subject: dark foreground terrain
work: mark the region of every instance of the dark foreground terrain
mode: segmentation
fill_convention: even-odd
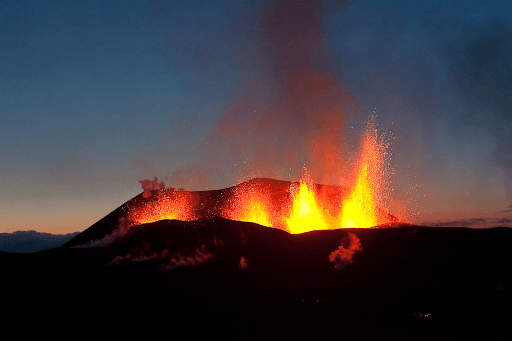
[[[252,224],[217,218],[192,222],[164,221],[133,227],[127,234],[99,247],[76,247],[79,235],[62,247],[28,254],[0,253],[0,265],[4,300],[3,309],[11,321],[26,321],[27,330],[18,330],[20,334],[69,329],[68,335],[96,335],[129,336],[141,333],[147,337],[155,333],[163,333],[172,339],[189,338],[312,340],[338,339],[359,340],[399,340],[510,339],[512,320],[511,292],[512,230],[507,228],[476,230],[461,228],[433,228],[413,226],[375,229],[344,229],[291,235],[283,231]],[[363,248],[337,271],[328,256],[341,244],[348,248],[350,232],[358,237]]]

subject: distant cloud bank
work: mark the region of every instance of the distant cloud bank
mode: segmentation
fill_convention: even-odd
[[[507,218],[483,218],[463,219],[459,220],[439,221],[435,221],[423,222],[420,224],[424,226],[439,227],[457,227],[480,228],[507,227],[512,227],[512,216]]]
[[[62,235],[61,233],[56,235],[48,233],[42,233],[34,231],[17,231],[12,233],[0,233],[0,251],[25,253],[41,251],[41,250],[58,247],[62,246],[64,244],[80,233],[81,232],[76,232]]]

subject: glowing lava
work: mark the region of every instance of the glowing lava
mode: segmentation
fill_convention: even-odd
[[[314,192],[313,192],[306,182],[300,182],[300,188],[293,195],[293,202],[289,216],[284,218],[287,231],[293,234],[316,230],[323,230],[335,227],[328,223],[332,220],[330,218],[329,211],[320,206]]]
[[[341,222],[341,227],[346,228],[365,228],[378,225],[376,217],[376,209],[374,199],[374,192],[371,185],[368,180],[368,167],[366,164],[361,167],[361,171],[359,177],[355,186],[348,197],[343,202]]]
[[[315,186],[305,172],[302,182],[283,185],[281,181],[265,181],[260,179],[240,184],[223,192],[222,196],[214,200],[209,195],[205,202],[197,202],[202,196],[193,192],[172,189],[166,190],[162,189],[163,185],[146,193],[141,200],[129,208],[128,219],[133,225],[153,222],[166,219],[174,219],[187,221],[219,215],[228,219],[259,224],[264,226],[278,228],[293,234],[302,233],[314,230],[322,230],[342,228],[369,228],[388,223],[394,218],[385,211],[388,188],[388,175],[384,168],[386,160],[386,145],[378,134],[372,120],[368,125],[363,138],[357,166],[354,173],[352,185],[347,188],[332,186]]]
[[[231,205],[222,208],[222,216],[228,219],[255,223],[269,227],[273,227],[272,221],[270,217],[269,210],[271,206],[268,194],[266,195],[259,190],[253,188],[249,185],[245,184],[236,188],[236,192],[231,200]]]
[[[270,219],[269,215],[267,211],[267,205],[261,200],[257,198],[251,198],[248,204],[243,209],[240,213],[238,220],[246,222],[253,222],[268,227],[272,227],[272,223]]]
[[[348,196],[343,200],[342,207],[341,221],[340,223],[342,228],[368,228],[389,222],[388,220],[377,207],[377,203],[383,201],[383,188],[382,184],[385,180],[385,172],[383,171],[384,159],[385,154],[383,144],[378,142],[378,135],[373,123],[369,123],[363,142],[362,154],[358,177]]]
[[[172,191],[161,192],[148,199],[144,204],[129,208],[128,215],[128,219],[135,224],[144,224],[167,219],[171,220],[175,219],[176,220],[189,221],[194,220],[192,197],[189,192],[170,190]]]
[[[389,222],[390,217],[380,208],[385,201],[385,185],[389,175],[384,170],[386,153],[385,144],[379,137],[373,121],[369,121],[363,140],[360,157],[359,167],[356,179],[348,194],[343,200],[338,215],[333,217],[325,207],[333,207],[333,202],[325,202],[325,198],[320,199],[307,183],[300,183],[300,189],[293,196],[293,202],[289,216],[284,218],[287,231],[291,233],[300,233],[315,230],[320,230],[340,228],[369,228]]]

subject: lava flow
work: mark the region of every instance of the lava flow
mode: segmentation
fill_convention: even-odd
[[[388,214],[384,209],[386,201],[388,175],[384,169],[386,158],[385,145],[381,140],[374,125],[370,122],[364,135],[357,169],[352,186],[345,188],[337,186],[314,185],[306,173],[300,183],[292,183],[267,179],[255,179],[224,190],[208,192],[192,192],[172,189],[164,190],[161,186],[144,193],[143,198],[129,206],[127,219],[134,225],[148,223],[166,219],[173,219],[186,221],[217,216],[233,220],[256,223],[265,226],[281,229],[293,234],[317,230],[345,228],[368,228],[397,221],[394,217]]]
[[[129,205],[128,210],[128,220],[134,225],[144,224],[167,219],[170,220],[174,220],[190,221],[195,219],[193,208],[193,198],[191,193],[181,190],[170,189],[166,191],[158,191],[154,194],[152,194],[142,202]],[[143,193],[147,194],[148,192]]]

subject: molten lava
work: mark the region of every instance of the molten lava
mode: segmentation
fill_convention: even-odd
[[[221,216],[228,219],[256,223],[264,226],[278,228],[293,234],[317,230],[344,228],[368,228],[392,222],[392,217],[385,213],[388,175],[384,170],[386,158],[385,145],[379,137],[373,122],[370,122],[363,137],[359,160],[353,178],[352,185],[345,189],[337,186],[315,186],[307,174],[300,183],[288,183],[281,181],[258,179],[240,184],[232,188],[219,191],[222,196],[215,199],[210,195],[171,189],[167,190],[160,189],[147,192],[141,201],[129,208],[128,219],[133,225],[153,222],[165,219],[174,219],[188,221],[208,217]]]
[[[384,224],[388,222],[387,217],[378,208],[377,202],[383,200],[383,188],[382,184],[385,180],[385,174],[383,170],[384,160],[384,148],[382,143],[378,143],[378,136],[375,127],[370,123],[365,134],[363,143],[362,154],[358,177],[348,196],[343,200],[342,209],[341,220],[340,224],[342,228],[366,228],[373,227],[380,224]]]
[[[360,156],[359,169],[356,179],[348,194],[344,197],[338,214],[334,217],[326,207],[333,207],[334,203],[323,197],[317,196],[308,184],[301,182],[299,190],[293,196],[293,203],[289,216],[284,218],[287,231],[291,233],[300,233],[315,230],[342,228],[368,228],[389,222],[389,216],[378,207],[383,204],[385,195],[384,184],[388,177],[384,170],[385,158],[385,145],[379,138],[374,122],[370,121],[364,135]]]
[[[330,218],[329,211],[320,206],[315,194],[308,185],[307,183],[301,181],[300,187],[293,195],[293,202],[289,216],[283,218],[286,226],[287,231],[293,234],[316,230],[322,230],[334,228],[334,226],[330,224]]]
[[[253,222],[268,227],[272,227],[272,223],[269,216],[266,204],[261,200],[257,198],[251,198],[248,204],[244,207],[240,213],[238,220],[246,222]]]
[[[128,207],[128,219],[135,225],[149,223],[166,219],[173,220],[178,220],[189,221],[194,220],[193,201],[190,192],[170,190],[171,191],[163,191],[159,192],[148,199],[142,204],[135,205]]]
[[[221,216],[222,216],[228,219],[255,223],[269,227],[273,227],[272,221],[270,215],[270,209],[272,206],[268,194],[263,192],[261,188],[257,188],[249,184],[245,183],[237,186],[235,191],[227,206],[221,208]]]
[[[378,222],[376,218],[376,209],[374,199],[374,191],[368,179],[368,167],[365,163],[361,168],[360,174],[356,184],[349,196],[343,202],[341,222],[341,227],[346,228],[365,228],[378,225]]]

